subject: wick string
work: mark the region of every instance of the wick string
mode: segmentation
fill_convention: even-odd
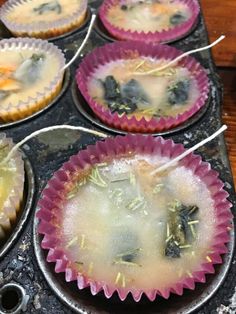
[[[174,165],[179,161],[194,151],[200,147],[204,145],[208,142],[212,140],[227,129],[227,125],[223,125],[220,129],[207,138],[198,143],[175,158],[164,164],[153,171],[152,170],[151,175],[154,175],[165,170],[170,167]]]
[[[2,165],[8,162],[12,156],[17,150],[18,148],[30,139],[40,134],[45,133],[49,131],[61,129],[77,130],[83,132],[88,133],[101,137],[105,138],[109,136],[108,135],[104,133],[98,131],[92,130],[82,127],[78,126],[64,125],[54,125],[56,126],[52,126],[41,129],[34,132],[27,136],[22,140],[13,146],[9,153],[8,154],[0,163],[0,165]]]
[[[222,35],[215,41],[209,45],[189,51],[179,56],[173,60],[166,64],[160,67],[153,69],[150,70],[145,72],[133,72],[133,74],[142,76],[143,75],[148,75],[164,70],[174,64],[175,64],[182,59],[187,56],[191,54],[209,49],[214,46],[216,45],[225,38],[225,35]]]

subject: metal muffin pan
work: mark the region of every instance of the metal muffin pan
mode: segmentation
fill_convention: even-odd
[[[30,215],[15,243],[11,247],[6,255],[0,259],[0,270],[3,274],[0,278],[0,287],[12,281],[20,284],[25,290],[29,297],[26,313],[46,313],[50,314],[73,313],[110,313],[114,314],[139,313],[204,313],[215,313],[222,302],[228,302],[232,296],[236,280],[236,264],[232,263],[234,242],[234,229],[231,233],[231,241],[229,245],[229,253],[224,256],[224,264],[216,266],[216,274],[208,276],[207,284],[199,284],[194,291],[185,291],[183,297],[173,296],[167,301],[160,298],[154,302],[150,302],[144,298],[139,304],[135,303],[129,298],[124,302],[119,301],[117,297],[108,300],[101,294],[93,297],[88,290],[78,291],[73,284],[66,284],[62,275],[54,273],[53,269],[54,265],[45,262],[45,251],[41,250],[39,243],[40,238],[37,232],[37,221],[30,210]],[[94,30],[81,55],[70,69],[70,80],[61,96],[46,110],[20,123],[15,124],[4,127],[4,132],[16,142],[38,129],[52,125],[63,124],[77,125],[98,130],[113,136],[120,132],[101,124],[99,120],[86,110],[85,105],[78,97],[78,104],[82,109],[78,109],[74,101],[77,97],[77,92],[72,83],[77,68],[83,56],[94,48],[108,42]],[[53,173],[72,155],[89,144],[96,143],[97,137],[75,131],[57,130],[43,134],[31,140],[22,147],[28,159],[32,163],[36,180],[35,189],[36,198],[38,201],[42,190]],[[209,78],[212,83],[209,103],[205,108],[204,112],[199,113],[199,117],[193,117],[194,121],[175,130],[171,133],[166,132],[161,135],[167,138],[171,138],[176,142],[183,143],[186,147],[190,147],[211,134],[221,125],[221,115],[222,89],[209,51],[194,55],[208,71]],[[230,195],[229,200],[234,204],[233,211],[235,213],[235,202],[233,182],[223,136],[221,136],[203,147],[198,151],[206,161],[210,162],[213,168],[219,172],[221,179],[226,183],[226,189]],[[185,51],[209,44],[203,17],[200,15],[198,24],[188,37],[170,44]],[[64,51],[67,61],[73,56],[81,43],[86,33],[85,29],[57,39],[54,43]],[[92,12],[96,11],[102,0],[89,1]],[[230,268],[230,276],[226,274]],[[37,207],[37,200],[33,208]]]

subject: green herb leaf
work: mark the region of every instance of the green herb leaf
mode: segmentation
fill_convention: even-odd
[[[126,208],[130,210],[135,211],[138,209],[144,209],[144,208],[146,204],[146,202],[144,198],[145,197],[139,196],[135,198],[129,202],[126,206]]]
[[[104,179],[102,177],[98,169],[98,167],[94,167],[92,170],[91,174],[89,176],[89,181],[93,183],[98,186],[103,187],[103,188],[108,186]]]
[[[164,184],[162,183],[160,183],[156,185],[153,190],[153,194],[157,194],[160,193],[164,186]]]
[[[47,12],[53,12],[53,11],[57,13],[57,14],[61,14],[62,10],[62,8],[60,4],[57,0],[53,0],[55,1],[47,2],[43,3],[37,7],[36,7],[32,10],[38,14],[38,15],[42,15]]]

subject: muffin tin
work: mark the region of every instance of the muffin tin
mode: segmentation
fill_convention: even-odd
[[[216,266],[216,274],[207,276],[206,284],[199,284],[194,291],[185,291],[183,297],[172,296],[169,300],[159,299],[151,303],[144,297],[140,303],[135,303],[130,297],[123,303],[115,296],[108,300],[104,298],[102,294],[92,296],[89,290],[77,291],[77,287],[72,284],[65,284],[61,274],[55,274],[53,270],[54,266],[45,262],[45,252],[40,249],[40,237],[37,232],[37,221],[35,217],[36,205],[42,190],[53,173],[72,155],[89,144],[93,144],[98,138],[78,131],[56,130],[40,135],[26,143],[22,148],[26,156],[25,168],[31,162],[33,171],[25,171],[28,175],[26,193],[27,200],[18,223],[14,232],[0,252],[0,269],[2,273],[0,277],[0,287],[13,282],[20,284],[24,289],[27,296],[27,308],[26,313],[96,313],[149,313],[191,313],[195,311],[199,313],[215,313],[221,303],[227,304],[232,296],[235,287],[236,275],[236,264],[232,263],[234,243],[234,228],[230,233],[231,241],[228,247],[230,252],[223,256],[224,264]],[[16,142],[38,129],[52,125],[63,124],[77,125],[98,130],[112,136],[121,132],[105,126],[87,110],[85,102],[74,85],[75,72],[83,56],[95,47],[102,45],[108,41],[97,32],[95,27],[81,55],[67,73],[65,77],[64,92],[50,105],[35,116],[13,124],[1,124],[0,129]],[[189,147],[207,137],[221,126],[221,117],[222,89],[210,52],[206,51],[195,55],[197,59],[207,69],[211,84],[210,98],[205,110],[191,120],[175,129],[160,134],[166,138],[171,137],[176,143],[180,142]],[[234,205],[232,210],[235,214],[235,195],[232,178],[223,135],[199,149],[198,153],[202,155],[203,159],[211,163],[212,167],[220,173],[220,178],[225,182],[226,188],[230,195],[229,199]],[[201,14],[197,26],[187,37],[172,44],[174,46],[185,51],[200,47],[208,44],[207,31]],[[82,28],[77,31],[62,37],[52,39],[54,43],[63,50],[68,60],[72,57],[86,34],[86,29]],[[101,3],[100,0],[93,0],[89,4],[92,12],[95,12]],[[230,275],[226,275],[230,268]]]

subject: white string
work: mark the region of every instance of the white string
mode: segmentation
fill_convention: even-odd
[[[73,57],[61,70],[61,71],[65,71],[77,58],[84,47],[86,43],[89,38],[90,34],[92,30],[92,28],[94,24],[95,18],[96,20],[96,16],[97,15],[93,14],[91,20],[86,36],[83,41],[81,45],[78,49],[76,53]]]
[[[194,151],[200,147],[204,145],[208,142],[212,140],[227,129],[227,125],[223,125],[220,129],[210,136],[184,152],[183,153],[172,160],[159,167],[153,171],[152,170],[151,175],[154,175],[165,170],[170,167],[174,165],[179,161]]]
[[[209,49],[214,46],[216,45],[225,38],[225,35],[222,35],[215,41],[209,45],[204,47],[195,49],[187,52],[179,56],[175,59],[164,65],[158,68],[154,69],[144,72],[135,72],[132,74],[139,75],[148,75],[164,70],[174,64],[178,62],[178,61],[191,54]]]
[[[0,162],[0,166],[8,162],[12,156],[17,150],[20,146],[30,139],[40,134],[45,133],[49,131],[61,129],[77,130],[83,132],[89,133],[94,135],[106,138],[108,135],[104,133],[98,131],[92,130],[82,127],[78,126],[64,125],[55,125],[57,126],[52,126],[41,129],[36,131],[32,133],[16,144],[13,147],[5,158]]]

